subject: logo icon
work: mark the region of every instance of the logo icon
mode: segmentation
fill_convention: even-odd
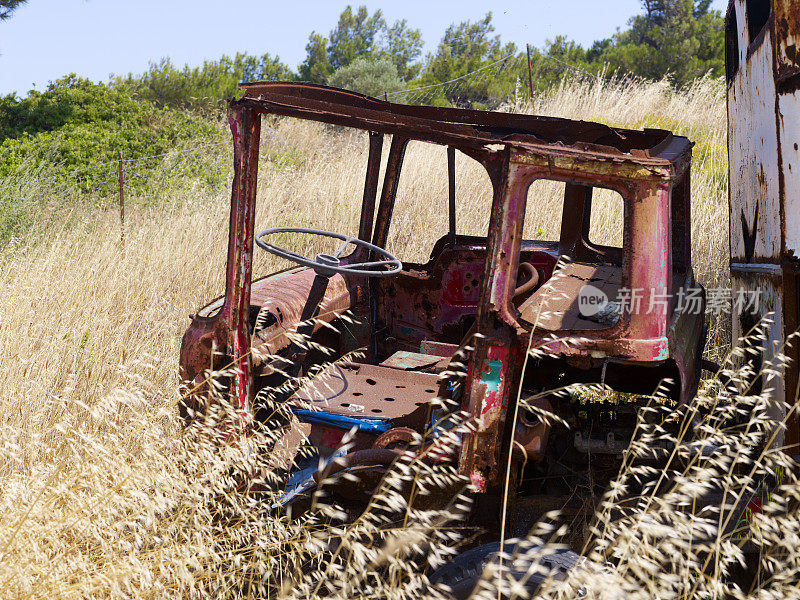
[[[581,315],[585,317],[593,317],[605,309],[609,302],[608,297],[604,291],[592,285],[588,284],[582,287],[578,295],[578,308]]]

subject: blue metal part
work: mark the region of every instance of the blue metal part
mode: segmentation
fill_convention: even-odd
[[[337,458],[346,455],[348,451],[348,446],[339,447],[331,456],[324,460],[318,456],[309,457],[301,462],[302,468],[296,471],[287,479],[284,490],[277,495],[276,500],[270,507],[276,509],[286,505],[297,496],[309,490],[315,486],[316,482],[313,477],[314,473],[321,472],[331,462]]]
[[[355,427],[360,432],[380,434],[391,428],[391,425],[388,420],[384,419],[365,417],[353,417],[324,412],[292,408],[292,413],[301,421],[306,423],[324,425],[349,430]]]
[[[433,435],[433,439],[438,439],[444,432],[450,430],[454,426],[453,411],[445,409],[441,408],[434,408],[431,412],[431,417],[428,426]],[[457,400],[461,395],[461,384],[452,381],[448,383],[448,392],[451,400]]]

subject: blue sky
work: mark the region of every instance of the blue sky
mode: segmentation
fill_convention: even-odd
[[[239,51],[278,54],[284,62],[295,68],[303,60],[308,36],[312,30],[327,34],[348,2],[331,1],[197,0],[30,0],[12,18],[0,24],[0,94],[15,92],[23,96],[32,86],[42,90],[50,81],[72,71],[94,80],[106,81],[110,74],[138,73],[147,69],[149,61],[168,56],[177,64],[195,64]],[[366,4],[371,12],[380,8],[389,22],[405,17],[411,26],[422,29],[426,52],[434,49],[447,26],[454,22],[481,18],[489,9],[493,12],[495,28],[504,41],[540,46],[549,38],[562,33],[585,45],[610,35],[641,9],[639,0],[534,0],[513,2],[409,0],[398,2],[365,0],[349,4]],[[724,11],[726,0],[714,0],[713,7]]]

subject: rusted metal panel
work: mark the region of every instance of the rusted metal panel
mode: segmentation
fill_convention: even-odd
[[[784,339],[788,340],[790,336],[800,331],[800,261],[786,261],[783,266],[783,303],[785,320],[784,325]],[[800,387],[800,344],[795,340],[783,350],[789,361],[784,367],[784,389],[787,393],[786,399],[790,404],[799,400],[792,397]],[[788,448],[800,448],[800,419],[795,418],[788,421],[785,441]]]
[[[784,238],[781,295],[783,328],[783,339],[787,340],[800,329],[800,230],[800,117],[800,2],[796,0],[775,0],[773,6],[774,31],[776,60],[777,110],[780,151],[782,220]],[[783,368],[782,382],[784,391],[778,398],[795,404],[798,400],[795,396],[800,378],[800,350],[796,341],[783,350],[790,360]],[[800,441],[800,418],[795,417],[788,421],[785,441],[788,447],[797,448]]]
[[[797,0],[773,0],[772,8],[774,17],[774,31],[776,54],[776,74],[781,93],[796,91],[800,82],[798,78],[800,74],[800,11]]]
[[[245,412],[250,411],[253,394],[249,326],[249,310],[254,230],[255,200],[261,119],[257,113],[245,107],[232,107],[228,114],[234,145],[234,176],[231,201],[225,299],[220,311],[212,316],[195,318],[183,338],[181,352],[181,378],[195,387],[203,387],[204,370],[208,368],[234,368],[230,391],[239,409]],[[218,352],[221,358],[214,360],[213,352]]]
[[[487,243],[487,251],[480,289],[482,299],[477,308],[477,334],[474,340],[475,349],[469,366],[462,408],[476,420],[476,431],[465,436],[459,463],[459,472],[468,478],[474,491],[484,492],[501,485],[503,470],[503,451],[510,451],[511,433],[505,426],[510,404],[517,399],[510,394],[518,387],[523,353],[520,347],[510,303],[515,287],[527,193],[527,185],[510,177],[508,161],[493,180],[492,217],[497,226],[490,228]]]
[[[253,397],[249,329],[249,310],[253,245],[254,241],[255,193],[257,182],[260,130],[261,119],[253,110],[233,110],[229,117],[234,139],[234,179],[231,216],[230,251],[235,258],[228,261],[225,307],[229,309],[229,329],[232,340],[230,344],[235,372],[232,392],[237,399],[239,408],[246,412],[251,410],[251,401]]]
[[[475,314],[480,296],[480,285],[485,251],[470,250],[462,245],[446,248],[434,263],[417,267],[409,266],[400,276],[378,282],[377,289],[383,300],[377,311],[377,322],[391,330],[398,348],[417,352],[426,341],[447,339],[451,342],[459,342],[467,331],[458,323],[469,316]]]
[[[372,243],[377,246],[384,248],[386,244],[398,186],[400,174],[406,150],[408,139],[394,135],[392,139],[384,179],[384,183],[379,204],[375,230]]]
[[[384,366],[402,370],[413,370],[427,368],[431,367],[441,360],[439,357],[421,353],[399,350],[393,354],[387,359],[380,364]]]
[[[554,334],[534,333],[535,340],[531,345],[565,356],[590,356],[597,359],[618,358],[641,361],[662,361],[670,358],[668,332],[671,306],[663,300],[672,290],[671,238],[670,223],[671,190],[675,178],[685,174],[681,168],[665,170],[642,180],[632,179],[626,170],[592,178],[581,172],[587,182],[600,183],[619,192],[627,205],[626,229],[623,242],[623,263],[614,267],[615,275],[602,283],[610,288],[637,290],[636,304],[644,309],[626,312],[611,326],[600,326],[569,315],[578,308],[572,306],[582,285],[570,270],[581,268],[567,265],[563,273],[557,272],[551,282],[536,294],[551,296],[543,325],[553,325]],[[555,172],[551,167],[529,166],[527,162],[512,163],[512,173],[524,186],[537,177],[567,179],[569,171]],[[530,325],[536,318],[537,299],[531,298],[520,307],[525,321]],[[566,284],[571,290],[559,301],[557,293],[549,294],[553,285],[559,289]],[[680,163],[689,159],[682,154],[679,159]],[[554,317],[562,327],[550,322]],[[571,240],[574,236],[572,232],[566,231]],[[577,173],[573,173],[572,180],[577,179]],[[582,210],[577,218],[584,218]],[[561,276],[566,280],[559,283]]]
[[[509,411],[509,404],[517,399],[511,397],[519,372],[520,353],[515,346],[492,343],[482,343],[484,339],[476,339],[476,349],[467,378],[468,386],[464,408],[475,420],[476,430],[465,436],[459,463],[459,471],[468,478],[472,489],[477,492],[485,492],[502,484],[502,478],[504,471],[503,450],[508,450],[508,445],[503,438],[505,421]]]
[[[743,345],[751,351],[743,359],[748,361],[758,376],[752,383],[748,393],[760,393],[764,390],[770,390],[775,402],[771,407],[771,416],[778,422],[782,422],[786,414],[783,404],[786,397],[785,380],[785,370],[777,355],[785,350],[783,346],[785,340],[783,290],[781,271],[770,273],[741,272],[732,269],[732,287],[734,296],[746,297],[750,294],[758,293],[748,297],[754,301],[733,317],[733,330],[735,341],[744,336],[750,335],[753,339]],[[778,446],[783,445],[783,432],[775,439]],[[752,331],[755,327],[766,330],[764,336]],[[768,367],[762,376],[758,373],[761,369]]]
[[[610,127],[599,123],[531,115],[453,108],[418,106],[390,103],[349,91],[311,84],[294,84],[286,82],[259,82],[240,84],[245,91],[241,100],[262,111],[277,114],[300,111],[297,115],[314,120],[331,121],[344,125],[343,119],[353,120],[349,125],[373,131],[383,131],[382,126],[374,129],[374,125],[392,125],[390,133],[402,134],[403,130],[416,139],[425,139],[430,135],[464,135],[482,141],[511,143],[517,140],[572,146],[585,152],[602,152],[618,155],[625,154],[643,159],[659,156],[673,140],[672,132],[657,129],[631,130]]]
[[[444,357],[452,357],[458,348],[458,344],[439,342],[431,340],[426,340],[421,343],[421,353]]]
[[[289,345],[291,334],[295,332],[309,297],[315,277],[314,271],[309,268],[302,268],[258,280],[254,283],[249,305],[259,308],[259,316],[256,321],[253,339],[253,345],[261,350],[260,354],[273,354]],[[362,292],[361,285],[354,281],[348,283],[342,275],[336,274],[330,277],[316,317],[317,321],[329,323],[342,314],[358,305],[362,300]],[[315,332],[324,326],[318,322],[314,328]]]
[[[550,283],[541,287],[519,306],[520,320],[531,326],[551,332],[562,330],[595,330],[606,329],[617,323],[618,317],[611,319],[590,319],[581,314],[578,305],[579,293],[584,286],[591,284],[601,290],[610,298],[617,298],[622,282],[622,268],[617,266],[578,262],[570,262],[562,267]]]
[[[644,166],[662,167],[669,165],[689,142],[662,129],[629,130],[593,123],[556,118],[461,109],[401,105],[378,100],[355,93],[315,85],[275,82],[267,83],[242,84],[246,94],[234,104],[247,106],[258,111],[303,118],[448,145],[464,150],[471,148],[473,152],[493,153],[489,146],[500,143],[508,147],[519,147],[530,153],[581,156],[597,161],[629,162]]]
[[[361,364],[334,364],[327,367],[324,372],[297,392],[293,398],[321,412],[356,418],[362,417],[387,420],[393,426],[422,426],[425,422],[429,401],[436,397],[438,389],[437,374],[407,371],[379,365]]]
[[[550,174],[557,176],[561,174],[584,174],[588,177],[607,176],[623,177],[627,179],[640,179],[669,178],[671,174],[670,169],[671,165],[643,165],[635,163],[619,162],[598,162],[579,154],[569,154],[549,156],[545,156],[523,152],[514,153],[512,162],[548,168]]]
[[[526,409],[520,409],[514,436],[515,441],[524,452],[526,459],[542,460],[547,445],[551,427],[547,422],[548,415],[554,414],[554,408],[547,399],[535,397],[529,399],[524,403],[538,412],[533,412]]]
[[[371,238],[380,171],[383,142],[383,135],[378,133],[370,132],[369,137],[369,152],[367,170],[365,178],[365,184],[359,228],[359,238],[368,242]]]
[[[664,359],[668,358],[667,333],[668,304],[659,299],[667,298],[672,289],[672,272],[670,234],[670,182],[661,182],[656,184],[639,184],[635,202],[631,202],[631,216],[629,220],[630,244],[625,260],[625,270],[629,273],[630,289],[642,289],[642,301],[648,308],[645,314],[630,320],[628,335],[635,339],[654,339],[654,354],[651,359]]]

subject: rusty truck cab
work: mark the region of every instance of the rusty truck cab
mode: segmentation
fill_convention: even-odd
[[[670,393],[677,402],[690,398],[699,381],[699,354],[704,344],[702,290],[694,280],[691,265],[689,225],[691,142],[662,130],[633,131],[565,119],[459,109],[401,105],[312,84],[260,83],[244,85],[244,96],[230,102],[229,116],[234,143],[234,165],[225,295],[200,310],[183,338],[180,375],[192,391],[182,407],[187,416],[197,413],[210,368],[235,367],[227,389],[241,411],[258,415],[260,394],[281,384],[282,376],[306,373],[315,365],[328,370],[328,385],[300,388],[281,401],[298,404],[292,413],[321,453],[334,451],[346,431],[356,428],[356,453],[410,429],[421,432],[431,425],[431,400],[444,394],[469,413],[475,430],[464,438],[458,462],[475,493],[497,491],[513,436],[539,461],[546,455],[547,428],[539,422],[508,426],[517,398],[570,381],[603,381],[618,389],[649,394],[665,379],[673,381]],[[369,131],[369,151],[358,236],[351,251],[319,256],[340,269],[310,264],[252,281],[254,239],[267,250],[275,250],[254,220],[261,114],[283,115]],[[411,139],[446,146],[450,185],[447,201],[449,232],[434,245],[427,263],[394,262],[386,248],[406,146]],[[455,152],[479,161],[492,181],[491,213],[485,237],[456,234]],[[563,217],[558,241],[522,239],[530,186],[539,179],[564,182]],[[622,197],[624,222],[621,248],[602,245],[589,240],[593,193],[605,187]],[[581,291],[589,284],[603,292],[615,308],[598,318],[580,311]],[[700,312],[679,311],[676,302],[680,290],[699,289]],[[293,340],[298,331],[334,352],[324,356]],[[384,142],[389,144],[381,183],[380,179]],[[633,301],[612,303],[628,289]],[[283,255],[297,263],[302,257],[287,250]],[[364,264],[380,272],[355,273]],[[530,350],[539,352],[525,363]],[[360,359],[348,358],[359,349]]]

